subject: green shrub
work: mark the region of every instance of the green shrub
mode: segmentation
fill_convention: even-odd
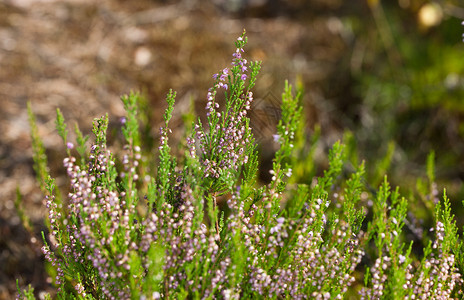
[[[106,147],[107,116],[95,120],[93,128],[95,139],[90,149],[86,148],[88,139],[76,127],[78,159],[74,155],[74,145],[68,141],[66,125],[61,113],[57,111],[57,130],[68,149],[64,164],[70,182],[70,192],[62,197],[48,172],[44,149],[37,132],[33,115],[30,108],[35,167],[48,210],[49,235],[43,237],[43,252],[49,263],[58,299],[198,299],[248,299],[289,298],[339,299],[359,295],[364,299],[430,298],[437,299],[456,297],[461,294],[461,280],[458,268],[462,268],[461,244],[446,195],[441,203],[429,200],[436,213],[435,238],[427,243],[421,256],[414,253],[403,228],[407,219],[408,202],[396,189],[392,191],[386,178],[377,190],[369,187],[363,162],[349,173],[345,167],[352,153],[339,141],[330,150],[328,169],[319,177],[303,178],[313,172],[312,151],[305,153],[300,93],[293,94],[291,85],[286,84],[282,99],[282,115],[274,140],[280,146],[273,159],[271,183],[263,184],[257,181],[258,155],[248,116],[253,100],[252,90],[260,67],[260,62],[249,62],[242,56],[247,40],[244,34],[237,39],[231,67],[216,74],[213,87],[207,93],[206,124],[199,119],[193,124],[186,124],[186,138],[174,152],[169,143],[171,132],[169,125],[175,103],[175,92],[169,91],[158,151],[157,167],[150,165],[154,151],[144,147],[139,131],[137,104],[139,95],[131,94],[122,98],[127,114],[122,130],[125,141],[123,157],[119,159]],[[20,293],[18,298],[30,299],[35,297],[32,288]],[[217,99],[220,93],[226,98],[224,108],[220,109]]]

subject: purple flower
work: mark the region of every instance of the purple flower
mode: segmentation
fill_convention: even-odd
[[[73,149],[74,147],[73,143],[69,142],[68,141],[66,145],[68,149]]]
[[[218,80],[223,81],[226,79],[227,74],[222,74],[220,77],[221,78]]]

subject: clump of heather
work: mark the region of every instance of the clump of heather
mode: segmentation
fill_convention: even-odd
[[[298,155],[303,149],[301,93],[292,94],[292,87],[286,84],[282,99],[282,116],[273,139],[279,146],[273,161],[270,183],[263,185],[257,181],[258,156],[248,116],[253,103],[253,89],[260,66],[260,62],[248,62],[245,56],[246,37],[243,33],[236,42],[231,65],[213,76],[214,82],[206,96],[206,123],[199,120],[187,125],[186,140],[180,147],[180,155],[174,155],[169,142],[171,131],[169,125],[174,107],[176,93],[169,91],[158,151],[158,163],[155,168],[146,163],[153,150],[144,148],[139,132],[137,113],[138,94],[131,94],[122,98],[127,114],[122,127],[125,145],[120,159],[106,147],[107,116],[95,120],[93,130],[95,139],[90,148],[86,147],[89,139],[76,128],[76,146],[67,139],[67,129],[62,114],[57,110],[57,130],[67,148],[67,156],[63,162],[69,181],[69,193],[63,196],[48,173],[43,148],[30,110],[35,166],[48,211],[49,234],[43,237],[43,254],[52,267],[50,272],[59,299],[251,299],[341,299],[358,291],[362,299],[432,298],[441,299],[458,296],[462,281],[458,268],[462,267],[461,246],[446,195],[443,204],[433,202],[436,208],[435,239],[425,248],[423,258],[414,257],[411,252],[412,244],[404,241],[403,227],[407,217],[407,202],[396,190],[392,193],[386,180],[372,195],[372,217],[366,221],[368,203],[361,195],[368,193],[364,162],[348,175],[344,170],[347,159],[346,147],[338,141],[328,155],[328,167],[322,176],[313,178],[310,184],[288,184],[290,179],[294,182],[306,182],[292,173],[295,168],[301,170],[309,161],[298,162]],[[33,289],[18,293],[18,298],[33,299]],[[225,103],[222,108],[217,100],[218,95],[224,95]],[[373,263],[360,263],[368,253]],[[360,279],[363,268],[366,274],[363,287]],[[80,156],[74,156],[74,147]]]
[[[371,230],[378,255],[372,267],[366,272],[365,279],[366,286],[361,290],[361,299],[397,299],[401,298],[410,299],[424,298],[439,299],[451,299],[457,294],[462,297],[462,290],[455,290],[456,286],[462,284],[462,279],[455,262],[455,256],[453,252],[461,249],[461,242],[458,242],[457,229],[450,211],[450,204],[448,198],[444,195],[443,208],[439,202],[436,207],[436,226],[430,230],[435,232],[435,240],[429,242],[425,248],[423,257],[420,262],[414,260],[411,253],[412,243],[401,242],[401,232],[406,218],[407,208],[407,200],[399,195],[398,190],[392,192],[385,178],[384,184],[380,187],[380,192],[374,202],[374,221],[370,224]]]

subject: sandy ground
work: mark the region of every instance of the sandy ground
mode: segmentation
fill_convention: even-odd
[[[135,89],[144,92],[151,105],[149,115],[155,139],[160,125],[164,97],[170,87],[178,92],[175,124],[183,110],[187,109],[190,99],[194,99],[199,115],[203,109],[207,88],[212,82],[211,76],[230,62],[234,41],[245,28],[248,32],[249,44],[246,49],[249,58],[263,61],[263,67],[255,91],[256,99],[264,103],[278,99],[282,91],[285,79],[295,82],[296,75],[301,76],[306,88],[305,103],[310,123],[321,123],[328,137],[337,133],[331,113],[335,108],[330,100],[343,92],[343,88],[349,81],[349,76],[341,72],[349,63],[349,32],[336,16],[343,8],[340,1],[249,1],[250,5],[236,10],[232,5],[241,1],[186,1],[46,0],[8,0],[0,2],[0,299],[11,299],[15,294],[16,278],[22,287],[32,283],[38,293],[52,289],[43,267],[43,258],[38,248],[30,243],[31,238],[22,227],[14,208],[17,186],[23,197],[23,205],[36,226],[37,233],[44,229],[42,197],[34,178],[26,103],[31,102],[49,158],[52,173],[57,175],[59,183],[64,184],[60,169],[64,148],[54,128],[55,110],[60,107],[71,129],[76,122],[85,133],[90,133],[92,119],[108,112],[112,126],[118,126],[118,119],[125,114],[119,96]],[[261,139],[264,144],[269,135],[264,132]],[[269,128],[259,128],[262,133]]]

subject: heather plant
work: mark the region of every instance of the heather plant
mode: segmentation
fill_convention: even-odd
[[[48,213],[48,234],[44,234],[42,251],[50,265],[49,272],[57,289],[58,299],[279,299],[341,299],[357,293],[364,299],[424,298],[441,299],[460,296],[462,260],[461,244],[446,195],[441,202],[428,198],[435,211],[435,238],[428,241],[421,258],[412,253],[413,244],[405,240],[404,228],[409,203],[396,189],[392,192],[386,177],[378,189],[369,188],[364,163],[357,164],[351,173],[345,168],[353,153],[341,142],[335,143],[328,154],[328,168],[317,178],[313,161],[314,149],[306,150],[300,91],[294,93],[287,82],[282,96],[281,117],[274,139],[279,147],[273,160],[270,183],[264,184],[258,181],[258,155],[248,116],[253,103],[253,89],[260,66],[260,62],[248,62],[243,53],[248,38],[243,33],[236,41],[231,65],[214,75],[214,83],[207,93],[206,117],[186,124],[185,141],[174,149],[169,142],[172,132],[170,125],[176,94],[171,90],[166,97],[167,106],[157,151],[144,147],[139,128],[138,93],[121,97],[127,114],[123,121],[122,130],[125,145],[119,157],[107,147],[108,115],[97,119],[93,123],[94,140],[88,150],[89,139],[76,127],[76,143],[69,142],[67,127],[61,112],[57,111],[56,128],[66,146],[67,156],[63,162],[69,181],[69,192],[63,197],[48,171],[44,148],[40,140],[32,111],[29,107],[35,166],[38,181],[44,194]],[[18,298],[34,299],[32,287],[18,293]],[[153,153],[157,153],[157,166],[151,165]],[[317,144],[319,135],[314,134],[311,144]]]

